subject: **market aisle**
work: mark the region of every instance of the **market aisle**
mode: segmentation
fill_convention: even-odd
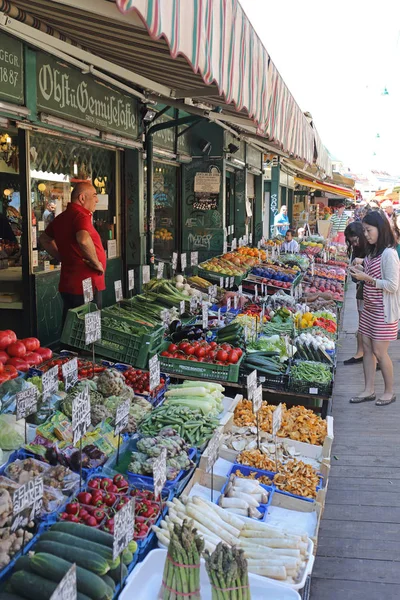
[[[394,362],[396,387],[398,397],[397,402],[387,407],[377,407],[372,403],[351,406],[348,401],[352,393],[362,390],[362,365],[343,367],[343,360],[351,357],[355,349],[356,310],[353,288],[348,295],[343,323],[333,401],[334,428],[335,438],[332,455],[332,461],[326,505],[320,530],[318,550],[311,586],[311,600],[398,600],[400,596],[400,461],[399,437],[400,421],[400,342],[393,343],[391,353]],[[383,389],[383,380],[378,372],[377,377],[377,393]]]

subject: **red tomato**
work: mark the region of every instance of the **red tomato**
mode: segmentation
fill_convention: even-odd
[[[185,349],[185,353],[187,356],[191,356],[195,353],[195,349],[197,349],[193,346],[189,346]]]
[[[241,348],[235,348],[234,351],[235,349],[235,353],[236,351],[240,359],[243,354],[243,352]]]
[[[187,342],[181,342],[178,347],[181,351],[185,352],[186,348],[189,347],[190,344]]]
[[[229,352],[228,357],[228,362],[231,364],[235,364],[238,362],[239,358],[239,357],[238,353],[234,350],[233,350]]]
[[[51,350],[52,349],[47,348],[39,347],[36,351],[42,356],[43,360],[49,360],[51,359],[53,354]]]
[[[168,348],[168,351],[171,353],[173,353],[177,351],[178,349],[177,345],[172,343],[171,343]]]
[[[40,365],[43,361],[41,355],[36,352],[30,352],[24,356],[24,360],[31,366],[35,366]]]
[[[26,353],[26,349],[25,345],[20,341],[19,341],[11,343],[6,350],[9,356],[11,357],[15,357],[22,358]]]
[[[225,349],[222,349],[217,352],[216,357],[217,361],[222,362],[222,363],[226,362],[228,358],[228,354]],[[223,348],[223,347],[224,346],[220,347]]]
[[[0,331],[0,350],[4,350],[12,343],[12,339],[8,332],[9,331]]]
[[[2,350],[1,352],[0,350],[0,361],[3,365],[6,364],[7,361],[9,357],[7,353],[6,352]]]
[[[4,367],[3,372],[8,375],[10,379],[15,379],[17,376],[18,378],[18,372],[16,368],[13,365],[9,364],[5,364]]]
[[[40,347],[40,342],[37,338],[31,337],[22,340],[26,348],[27,352],[32,352],[36,350]]]
[[[226,351],[228,351],[232,349],[232,346],[231,345],[227,343],[223,343],[221,346],[222,349]]]
[[[211,341],[213,342],[210,342],[209,347],[211,349],[215,349],[217,347],[217,343],[215,341]]]
[[[7,366],[11,366],[10,365],[14,367],[18,370],[23,372],[27,372],[29,369],[30,365],[24,359],[16,357],[9,358],[9,359],[4,367],[4,368]]]
[[[196,361],[198,360],[196,356],[192,355],[193,356],[189,356],[188,360],[191,361]]]
[[[205,348],[200,346],[196,348],[194,353],[196,357],[200,359],[200,358],[204,358],[204,357],[206,354],[206,350]]]
[[[8,329],[3,333],[7,333],[11,339],[11,343],[15,342],[17,341],[17,337],[14,331],[12,330],[8,330]]]
[[[170,357],[170,352],[166,351],[162,351],[161,354],[161,356],[168,357]]]
[[[9,375],[5,373],[1,373],[0,376],[0,385],[6,381],[7,381],[11,378],[10,377]]]

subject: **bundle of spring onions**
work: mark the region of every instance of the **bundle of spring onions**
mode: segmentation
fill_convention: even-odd
[[[244,551],[236,548],[230,548],[220,542],[212,554],[206,551],[205,556],[206,568],[212,589],[212,600],[250,600],[250,590],[248,577],[247,562],[244,556]]]
[[[181,525],[176,523],[170,532],[170,538],[167,557],[165,563],[162,583],[158,597],[158,600],[176,600],[176,598],[187,597],[191,600],[200,600],[200,558],[204,548],[204,542],[197,534],[196,530],[189,521],[184,520]]]

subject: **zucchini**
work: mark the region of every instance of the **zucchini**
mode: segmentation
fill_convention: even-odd
[[[113,593],[115,592],[116,584],[114,580],[108,574],[106,575],[101,576],[101,578],[107,586],[111,589]]]
[[[103,545],[112,549],[113,547],[113,536],[106,532],[77,523],[61,521],[51,526],[51,531],[59,531]],[[123,562],[129,564],[132,560],[131,553],[136,552],[137,546],[136,542],[132,540],[129,544],[127,549],[123,553]]]
[[[13,593],[3,592],[4,593],[0,593],[0,600],[25,600],[22,597]]]
[[[108,562],[111,570],[119,565],[120,559],[113,561],[113,550],[103,545],[93,542],[66,533],[50,530],[40,536],[40,540],[58,542],[68,546],[73,546],[85,550],[97,553],[101,556]]]
[[[36,552],[42,552],[55,555],[88,570],[100,576],[106,574],[110,569],[108,562],[102,557],[93,552],[65,545],[58,542],[46,541],[41,541],[40,538],[34,548]]]
[[[23,555],[18,558],[13,568],[13,572],[16,572],[21,570],[26,571],[31,571],[30,562],[30,557],[27,555]]]
[[[12,574],[10,581],[12,589],[16,594],[21,594],[22,598],[30,600],[49,600],[59,584],[48,580],[36,574],[23,571],[19,571]],[[91,598],[84,594],[77,592],[77,600],[92,600]]]
[[[71,567],[72,563],[56,556],[44,553],[35,553],[31,560],[31,569],[37,574],[57,583],[59,583]],[[111,600],[113,595],[112,589],[97,575],[81,567],[76,566],[77,584],[77,590],[90,596],[93,600]]]
[[[118,566],[118,567],[114,569],[109,571],[107,575],[113,579],[116,584],[120,584],[120,566]],[[128,572],[127,568],[125,564],[122,564],[122,577],[123,581],[127,576]]]

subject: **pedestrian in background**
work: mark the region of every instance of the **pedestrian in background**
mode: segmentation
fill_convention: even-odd
[[[345,208],[344,204],[340,204],[342,205],[337,206],[336,212],[332,216],[330,220],[332,228],[331,233],[332,237],[332,241],[344,244],[345,240],[344,232],[348,224],[349,218],[345,213]]]
[[[396,400],[393,388],[393,365],[388,352],[390,342],[397,338],[400,309],[400,263],[396,248],[396,241],[391,227],[388,220],[382,211],[377,210],[368,212],[363,221],[364,233],[368,244],[367,255],[364,259],[356,257],[350,270],[350,274],[358,281],[364,282],[364,302],[359,325],[363,345],[364,389],[361,393],[350,399],[350,403],[358,403],[368,401],[374,401],[377,406],[388,405]],[[375,375],[377,360],[380,365],[384,381],[384,394],[376,400],[375,387]]]
[[[274,219],[275,235],[285,236],[289,228],[290,223],[287,214],[287,205],[282,205],[279,212]]]

